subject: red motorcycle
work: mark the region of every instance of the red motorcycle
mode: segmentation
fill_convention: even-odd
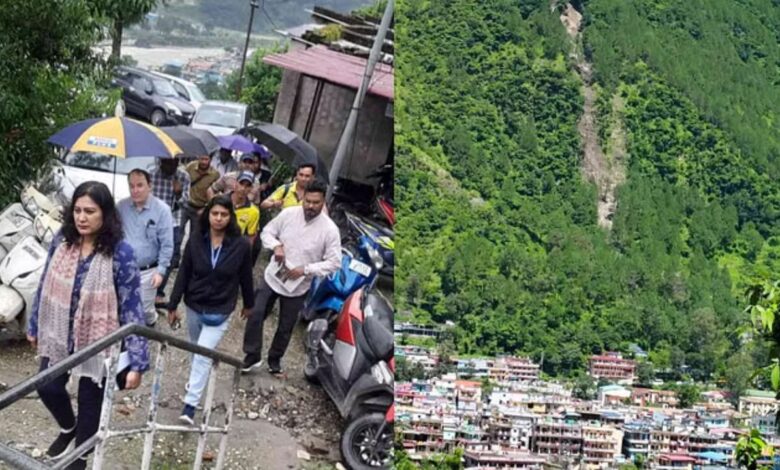
[[[313,382],[319,382],[336,405],[340,413],[348,422],[342,434],[340,447],[345,465],[352,470],[375,469],[388,469],[392,468],[394,408],[394,372],[395,364],[393,356],[394,339],[392,331],[393,311],[388,302],[376,292],[360,289],[347,298],[339,315],[331,319],[320,318],[312,321],[308,326],[306,340],[308,364],[304,371],[306,378]]]

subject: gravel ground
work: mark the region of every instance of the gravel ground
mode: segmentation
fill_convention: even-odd
[[[341,468],[338,441],[344,422],[324,391],[305,380],[301,372],[304,361],[303,336],[305,326],[298,324],[283,362],[285,373],[278,377],[271,376],[264,367],[241,378],[235,404],[234,419],[229,433],[226,469],[324,469]],[[57,426],[34,393],[0,412],[0,440],[35,457],[40,457],[57,434]],[[190,354],[171,348],[164,368],[158,422],[175,425],[182,406],[181,400],[189,372]],[[152,467],[159,469],[180,469],[191,468],[197,444],[197,435],[181,433],[160,433],[156,436]],[[38,364],[33,349],[24,342],[7,342],[0,344],[0,389],[13,385],[36,373]],[[146,419],[153,374],[147,373],[140,389],[117,393],[112,418],[112,429],[144,424]],[[135,469],[139,468],[143,437],[116,438],[108,446],[104,469]],[[212,425],[222,425],[232,385],[233,369],[223,365],[217,372],[217,388],[212,409]],[[217,349],[242,359],[241,347],[244,322],[235,313],[230,320],[230,326]],[[218,441],[215,436],[207,440],[205,468],[211,468],[216,460]],[[276,325],[276,312],[266,323],[263,347],[268,348]],[[164,320],[158,323],[160,330],[185,339],[186,327],[173,332]],[[152,361],[157,357],[157,344],[152,344]],[[255,270],[255,277],[262,275],[261,262]],[[392,286],[379,285],[387,296]],[[199,410],[196,420],[202,416]]]

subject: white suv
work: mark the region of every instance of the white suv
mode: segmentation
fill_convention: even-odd
[[[195,114],[190,124],[191,128],[203,129],[207,130],[216,136],[221,136],[234,134],[236,130],[246,127],[249,122],[249,110],[247,105],[243,103],[224,101],[210,100],[202,104]]]
[[[176,92],[184,99],[189,101],[196,110],[200,107],[201,104],[207,100],[207,99],[198,86],[193,83],[178,77],[159,72],[149,72],[170,82]]]

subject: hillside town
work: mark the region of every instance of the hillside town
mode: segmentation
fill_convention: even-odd
[[[595,400],[576,399],[568,385],[540,379],[540,365],[525,357],[466,358],[450,357],[452,372],[428,379],[397,383],[395,390],[398,439],[411,459],[418,460],[462,448],[466,469],[521,468],[525,469],[548,468],[599,469],[616,468],[628,464],[660,470],[736,468],[734,453],[738,438],[753,428],[759,429],[765,439],[776,449],[780,448],[775,429],[775,417],[779,404],[772,392],[749,390],[739,398],[736,409],[728,400],[728,394],[720,390],[702,391],[699,402],[680,410],[676,391],[631,386],[636,378],[636,362],[617,353],[607,353],[590,357],[589,375],[602,383]],[[440,357],[432,350],[419,346],[396,344],[396,359],[420,366],[430,372],[440,364]],[[772,463],[768,456],[763,463]]]

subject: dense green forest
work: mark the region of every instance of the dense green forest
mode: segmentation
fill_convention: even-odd
[[[573,45],[558,17],[564,5],[551,12],[550,1],[468,0],[421,2],[403,0],[398,4],[397,115],[398,270],[395,293],[399,313],[421,323],[455,321],[459,352],[471,354],[519,353],[543,360],[545,373],[568,376],[585,367],[587,355],[606,350],[624,350],[633,342],[648,350],[656,369],[680,370],[684,364],[696,379],[727,378],[736,365],[754,368],[755,350],[742,345],[737,330],[745,322],[743,289],[755,278],[776,273],[780,263],[778,173],[778,89],[780,5],[773,1],[591,0],[574,3],[584,14],[584,52],[593,65],[603,137],[609,124],[619,118],[626,133],[627,179],[617,190],[617,208],[610,231],[596,225],[597,187],[583,179],[577,122],[582,112],[582,80],[574,69]],[[616,95],[624,103],[618,117],[610,104]]]

